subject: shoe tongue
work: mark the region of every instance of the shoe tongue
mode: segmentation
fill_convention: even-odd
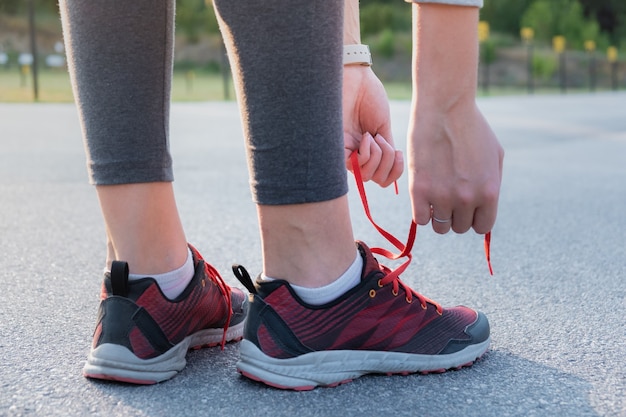
[[[117,261],[113,261],[111,267],[111,287],[113,295],[119,296],[126,297],[128,296],[129,288],[128,282],[129,270],[128,264],[125,262]]]
[[[364,260],[363,271],[361,277],[363,279],[369,276],[373,272],[381,272],[379,264],[368,246],[364,243],[360,241],[357,241],[358,249],[360,253]]]

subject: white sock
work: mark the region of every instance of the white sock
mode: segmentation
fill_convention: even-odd
[[[191,250],[188,247],[188,255],[186,261],[180,268],[163,274],[151,275],[129,274],[129,281],[137,280],[148,277],[155,279],[164,295],[170,299],[173,299],[182,293],[194,276],[195,272]]]
[[[325,304],[336,299],[360,283],[363,266],[363,259],[357,250],[356,259],[348,269],[335,281],[325,286],[315,288],[311,288],[294,285],[291,286],[298,296],[305,302],[312,305],[320,305]],[[270,281],[274,279],[263,275],[261,279]]]

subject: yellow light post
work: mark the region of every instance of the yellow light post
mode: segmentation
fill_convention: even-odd
[[[553,37],[552,42],[554,51],[559,54],[564,53],[566,45],[566,40],[564,36],[558,35]]]
[[[28,76],[31,74],[31,65],[29,64],[24,64],[20,65],[20,86],[22,87],[26,87],[27,83]]]
[[[225,44],[223,37],[222,38],[222,42],[220,42],[222,46],[222,54],[221,69],[223,84],[223,90],[224,100],[229,100],[229,82],[231,78],[231,74],[230,63],[228,59]]]
[[[528,27],[522,27],[520,31],[520,35],[523,40],[527,43],[533,42],[532,41],[534,37],[534,31],[532,28]]]
[[[564,36],[558,35],[553,37],[552,42],[554,51],[556,52],[559,57],[559,75],[561,92],[564,93],[566,92],[567,84],[566,63],[565,56],[566,40]]]
[[[188,70],[185,74],[186,88],[187,93],[190,94],[193,92],[193,84],[196,77],[196,73],[192,70]]]
[[[36,36],[35,7],[35,0],[29,0],[28,4],[28,8],[30,41],[30,46],[31,52],[33,59],[32,66],[33,90],[33,95],[34,101],[38,101],[39,99],[38,67],[38,57]]]
[[[584,43],[584,47],[587,52],[589,56],[589,85],[590,91],[594,91],[596,83],[596,64],[595,55],[596,45],[595,41],[591,40],[586,40]]]
[[[484,93],[488,93],[489,87],[489,70],[490,58],[488,48],[490,47],[485,43],[488,41],[490,33],[490,27],[488,22],[484,21],[480,21],[478,24],[478,38],[480,43],[482,60],[483,75],[482,80],[482,84]]]
[[[611,68],[612,89],[617,91],[618,87],[617,71],[618,69],[618,50],[615,46],[610,46],[607,50],[607,58],[610,64]]]
[[[534,92],[534,71],[533,67],[534,51],[533,45],[534,31],[531,27],[523,27],[520,31],[520,35],[523,41],[527,47],[527,85],[528,93],[531,94]]]
[[[488,22],[484,21],[480,21],[478,25],[478,34],[479,42],[483,43],[484,42],[488,40],[490,33],[490,27]]]

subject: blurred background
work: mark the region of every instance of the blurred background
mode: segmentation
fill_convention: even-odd
[[[626,49],[626,0],[485,0],[479,30],[481,49],[479,79],[479,93],[483,95],[560,93],[621,89],[625,87],[626,77],[620,49]],[[64,102],[73,101],[67,72],[57,0],[0,0],[0,102],[55,101]],[[172,98],[176,101],[233,100],[234,96],[227,60],[210,0],[176,0],[177,10],[174,84]],[[411,6],[401,0],[361,0],[361,26],[363,43],[369,44],[373,54],[375,71],[384,83],[391,99],[410,99],[411,19]]]

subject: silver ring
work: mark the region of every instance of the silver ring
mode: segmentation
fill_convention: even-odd
[[[451,221],[451,219],[439,219],[433,216],[432,215],[432,220],[438,223],[447,223]]]

